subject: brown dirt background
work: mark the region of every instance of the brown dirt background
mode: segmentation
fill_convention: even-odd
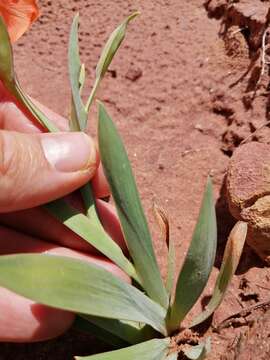
[[[237,82],[246,71],[258,50],[251,37],[254,24],[240,22],[236,15],[230,19],[224,17],[229,1],[208,1],[208,5],[201,0],[113,0],[58,0],[50,1],[40,0],[42,16],[32,28],[15,46],[16,68],[22,84],[31,95],[63,115],[68,116],[70,95],[67,70],[67,40],[73,15],[79,10],[81,15],[80,41],[83,59],[88,70],[89,86],[93,83],[95,67],[102,47],[109,34],[124,17],[134,10],[141,10],[141,16],[130,25],[127,37],[114,61],[97,97],[103,100],[121,132],[130,156],[142,198],[154,236],[158,256],[164,275],[166,270],[165,261],[165,247],[158,235],[151,211],[153,198],[167,210],[171,223],[171,234],[176,243],[179,267],[187,249],[198,213],[206,178],[209,173],[213,176],[219,227],[219,249],[216,266],[205,295],[210,295],[217,272],[226,238],[234,222],[228,212],[224,198],[224,177],[229,159],[235,147],[248,135],[269,119],[268,73],[264,79],[265,85],[256,96],[251,106],[249,101],[254,83],[254,70]],[[212,333],[212,352],[208,359],[270,359],[270,315],[258,311],[251,314],[247,321],[224,330],[219,334]],[[250,249],[246,248],[238,271],[224,301],[213,318],[214,325],[242,308],[270,299],[270,272]],[[96,341],[73,330],[59,339],[39,344],[0,344],[0,360],[48,359],[53,360],[72,359],[72,355],[87,355],[99,348]],[[265,25],[265,18],[269,8],[269,1],[251,0],[242,0],[236,4],[244,17]],[[270,130],[266,126],[252,140],[269,142]],[[222,27],[229,23],[233,26],[228,37],[221,36]],[[96,116],[94,111],[91,116],[91,132],[95,134]],[[196,305],[194,312],[201,308],[203,300]]]

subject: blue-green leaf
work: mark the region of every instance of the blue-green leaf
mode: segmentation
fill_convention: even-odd
[[[0,257],[0,286],[4,287],[30,299],[42,304],[78,313],[97,316],[114,319],[128,320],[145,323],[151,326],[161,333],[166,334],[165,323],[165,311],[161,306],[154,302],[135,287],[122,281],[103,268],[84,261],[70,258],[51,255],[23,254],[25,255],[9,255]]]
[[[102,104],[99,104],[99,124],[98,129],[99,147],[101,159],[106,177],[110,186],[127,244],[137,272],[148,295],[154,300],[166,308],[168,305],[168,296],[162,281],[154,252],[151,238],[146,219],[144,214],[131,168],[124,146],[114,124]]]
[[[84,65],[81,64],[79,52],[78,32],[79,18],[79,13],[74,17],[72,25],[69,42],[68,60],[69,69],[69,73],[72,95],[72,109],[70,123],[70,130],[75,131],[85,130],[87,123],[88,115],[84,105],[81,98],[81,89],[84,83],[85,79],[85,72]]]
[[[101,327],[97,326],[97,325],[92,323],[84,318],[77,316],[72,326],[74,328],[82,332],[88,333],[93,335],[98,339],[106,343],[111,345],[115,348],[122,348],[128,346],[128,343],[117,336],[108,331],[107,331]],[[107,322],[111,321],[108,319],[106,319]]]
[[[91,211],[88,217],[78,211],[66,203],[64,199],[59,199],[43,206],[53,216],[67,227],[73,231],[83,239],[89,243],[119,266],[120,268],[137,281],[139,281],[133,265],[124,255],[120,247],[107,234],[101,224],[97,216],[93,207],[91,207]]]
[[[12,49],[7,29],[4,22],[3,17],[0,16],[0,40],[1,38],[0,45],[0,78],[1,80],[5,85],[12,84],[15,77],[14,68]]]
[[[156,339],[152,340],[136,345],[122,349],[96,355],[89,356],[83,357],[76,357],[75,360],[136,360],[163,360],[168,352],[168,348],[170,343],[170,339],[166,338],[167,339]]]
[[[0,79],[6,88],[10,91],[22,106],[26,107],[37,121],[50,131],[54,132],[58,130],[56,126],[41,112],[28,96],[22,89],[17,81],[14,69],[14,65],[12,49],[8,33],[4,22],[2,17],[0,15]]]
[[[217,233],[215,209],[212,191],[212,186],[210,178],[208,178],[200,212],[191,243],[177,281],[175,299],[169,315],[168,325],[171,331],[177,329],[182,321],[198,299],[206,285],[214,263],[216,251],[217,239]]]
[[[235,225],[230,234],[225,250],[221,267],[219,275],[216,282],[212,298],[203,312],[196,317],[191,323],[190,327],[196,326],[206,320],[218,307],[224,298],[225,294],[239,263],[242,252],[245,242],[247,231],[247,223],[239,221]]]
[[[149,326],[144,324],[128,321],[119,320],[115,319],[109,319],[98,317],[86,315],[81,315],[84,319],[94,324],[105,331],[111,334],[120,338],[130,344],[136,344],[153,338],[158,334]]]
[[[95,82],[93,88],[86,105],[86,109],[88,112],[93,101],[99,85],[117,51],[125,37],[127,27],[129,22],[137,16],[140,12],[135,12],[129,16],[113,31],[103,49],[98,63],[96,69],[96,77]]]

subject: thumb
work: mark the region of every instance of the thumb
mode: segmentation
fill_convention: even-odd
[[[7,212],[29,208],[37,206],[63,196],[75,190],[91,179],[96,169],[98,164],[96,149],[94,143],[89,136],[83,133],[76,132],[35,134],[26,134],[2,130],[0,133],[0,212]]]

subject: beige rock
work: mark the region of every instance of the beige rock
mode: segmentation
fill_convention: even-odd
[[[252,247],[259,256],[270,265],[270,145],[252,142],[239,147],[234,153],[229,164],[226,183],[227,189],[227,197],[231,213],[236,219],[248,222],[249,227],[248,231],[247,240],[248,244]]]

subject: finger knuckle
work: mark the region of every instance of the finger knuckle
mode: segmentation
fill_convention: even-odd
[[[30,170],[32,167],[34,159],[30,151],[27,150],[21,136],[14,132],[0,131],[0,187],[1,191],[0,198],[0,206],[3,207],[9,206],[22,195],[22,189],[26,187],[33,175]],[[30,147],[30,144],[26,145]]]

